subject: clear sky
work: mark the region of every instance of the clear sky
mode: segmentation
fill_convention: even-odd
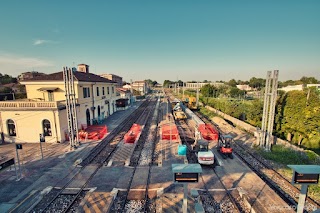
[[[33,70],[48,73],[60,71],[64,65],[71,67],[80,63],[88,63],[91,72],[96,74],[109,73],[120,75],[125,81],[151,79],[162,83],[166,79],[174,81],[178,79],[185,81],[194,80],[248,80],[252,77],[265,78],[268,70],[279,69],[279,80],[296,80],[304,76],[320,79],[320,0],[277,0],[273,1],[239,0],[160,0],[156,1],[148,0],[72,0],[27,0],[1,1],[0,12],[0,72],[16,76],[20,73]]]

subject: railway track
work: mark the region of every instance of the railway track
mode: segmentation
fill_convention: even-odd
[[[149,197],[149,190],[150,175],[154,150],[154,141],[156,137],[153,132],[157,131],[158,117],[158,105],[154,104],[150,106],[148,111],[142,119],[141,121],[145,126],[141,134],[131,158],[129,166],[131,166],[133,169],[131,176],[126,189],[119,192],[113,203],[111,207],[110,212],[154,212],[156,211],[155,199]]]
[[[203,207],[206,212],[244,212],[244,204],[240,204],[242,200],[238,197],[234,197],[231,193],[222,182],[221,177],[217,174],[212,166],[202,166],[203,173],[201,174],[201,178],[203,185],[204,189],[198,190]],[[197,157],[193,151],[190,141],[185,139],[192,137],[190,129],[194,129],[194,126],[190,127],[184,120],[180,120],[175,122],[177,123],[180,136],[182,135],[181,139],[183,143],[187,145],[187,158],[189,163],[198,163]],[[219,188],[226,193],[222,196],[223,198],[219,201],[217,201],[210,190],[215,187],[206,181],[204,176],[210,176],[210,179],[213,179],[220,184],[214,186]]]
[[[271,188],[291,207],[294,208],[297,206],[300,190],[294,186],[285,178],[281,174],[274,170],[270,164],[264,159],[260,156],[252,152],[249,147],[247,147],[240,142],[235,140],[234,147],[234,153],[247,165]],[[307,197],[305,205],[305,212],[311,212],[315,210],[320,208],[320,204],[315,201],[309,197]],[[213,122],[198,112],[195,113],[206,122],[214,124],[218,128]],[[218,132],[223,132],[220,128]]]
[[[126,119],[116,128],[103,140],[94,148],[81,164],[83,167],[76,167],[73,172],[61,180],[61,182],[52,190],[33,208],[32,212],[74,212],[82,199],[89,190],[85,188],[89,182],[93,177],[96,173],[110,157],[116,148],[116,144],[120,141],[126,131],[128,131],[131,126],[145,111],[146,106],[151,103],[147,101],[142,103],[139,108]]]

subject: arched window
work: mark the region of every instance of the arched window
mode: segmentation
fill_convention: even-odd
[[[7,124],[8,132],[9,136],[16,136],[16,133],[15,124],[13,120],[9,119],[8,121],[7,119]]]
[[[52,136],[51,127],[50,121],[46,119],[45,118],[42,122],[42,124],[43,132],[44,136]]]

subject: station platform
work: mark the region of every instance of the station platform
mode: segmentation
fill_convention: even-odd
[[[75,164],[77,160],[85,157],[101,140],[89,140],[82,143],[77,149],[71,150],[68,142],[51,144],[47,143],[43,143],[43,160],[41,155],[39,143],[22,143],[23,149],[18,151],[20,162],[20,171],[16,162],[17,173],[19,177],[17,178],[14,166],[9,167],[0,171],[0,206],[1,212],[22,212],[26,208],[23,203],[28,203],[24,201],[39,199],[40,192],[51,186],[55,186],[62,178],[76,171],[76,167]],[[116,112],[107,118],[102,124],[108,127],[108,132],[110,132],[114,129],[139,106],[141,102],[139,100],[126,110],[123,110]],[[0,144],[0,161],[12,158],[16,158],[16,153],[15,144],[6,143],[4,144]]]

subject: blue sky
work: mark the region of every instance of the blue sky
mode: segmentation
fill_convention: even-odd
[[[320,80],[320,1],[316,0],[297,1],[293,0],[270,1],[228,0],[224,1],[206,0],[170,0],[152,1],[148,0],[94,1],[64,1],[60,0],[52,1],[33,0],[27,1],[10,0],[1,2],[0,13],[0,72],[16,76],[22,72],[34,70],[47,73],[61,71],[63,66],[71,66],[83,63],[90,65],[90,71],[97,74],[110,73],[122,76],[126,81],[149,79],[156,80],[161,83],[166,79],[187,81],[194,80],[248,80],[252,77],[265,78],[268,70],[279,69],[279,80],[297,80],[303,76],[314,77]]]

